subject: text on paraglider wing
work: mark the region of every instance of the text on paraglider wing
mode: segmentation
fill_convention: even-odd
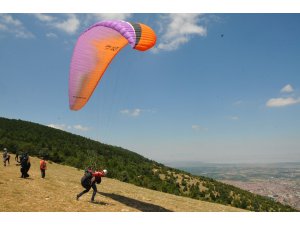
[[[73,98],[80,99],[86,99],[86,97],[78,96],[73,96]]]
[[[117,51],[120,47],[116,46],[106,45],[105,48],[105,50]]]

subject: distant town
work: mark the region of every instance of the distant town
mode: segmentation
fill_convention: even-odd
[[[263,164],[206,164],[202,163],[198,166],[194,165],[190,167],[185,166],[183,167],[177,166],[176,168],[182,169],[195,175],[199,175],[213,178],[222,182],[233,185],[242,189],[247,190],[253,193],[269,197],[274,200],[293,207],[300,210],[300,163],[285,163]]]

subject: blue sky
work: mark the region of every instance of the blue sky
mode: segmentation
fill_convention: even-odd
[[[300,161],[300,31],[299,26],[300,14],[142,14],[93,14],[0,14],[0,99],[1,105],[0,116],[31,121],[61,129],[110,144],[123,147],[160,162],[173,161],[234,162],[265,162]],[[69,110],[68,95],[69,66],[73,48],[80,33],[90,25],[98,21],[113,18],[145,23],[153,28],[157,35],[157,45],[152,51],[138,52],[128,46],[119,53],[108,69],[89,102],[82,110],[76,112]]]

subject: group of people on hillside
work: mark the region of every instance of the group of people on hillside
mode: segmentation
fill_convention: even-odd
[[[88,167],[85,171],[83,177],[81,178],[81,182],[82,188],[83,186],[85,190],[84,190],[78,194],[77,194],[76,198],[78,201],[80,197],[86,193],[88,193],[92,188],[93,190],[92,196],[91,198],[91,202],[95,202],[95,196],[97,192],[97,188],[96,184],[100,184],[101,182],[101,177],[105,177],[106,176],[108,172],[106,169],[99,171],[95,171],[91,168],[93,167]],[[28,172],[31,166],[30,159],[28,152],[22,153],[17,152],[15,157],[15,161],[17,161],[21,167],[20,172],[21,170],[21,178],[25,178],[29,177],[29,176]],[[47,168],[47,164],[44,157],[40,160],[40,165],[41,177],[45,179],[45,173]],[[4,166],[6,166],[7,161],[9,166],[9,162],[10,156],[6,148],[4,148],[3,157]]]
[[[15,160],[18,164],[16,165],[20,165],[21,178],[28,178],[30,175],[28,173],[30,169],[31,166],[30,159],[28,152],[20,153],[22,152],[16,152],[15,159]],[[45,172],[47,168],[47,166],[46,162],[44,158],[43,157],[40,161],[40,165],[41,177],[44,178],[45,178]],[[4,166],[9,165],[10,163],[10,155],[8,152],[7,148],[4,148],[3,155],[3,160]]]

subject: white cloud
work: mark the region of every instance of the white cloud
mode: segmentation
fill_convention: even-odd
[[[41,21],[46,22],[50,22],[56,19],[55,18],[55,17],[49,15],[37,13],[38,14],[35,14],[33,15]]]
[[[283,107],[298,104],[300,103],[300,97],[293,97],[291,93],[295,91],[294,90],[293,87],[289,84],[285,85],[280,91],[282,93],[290,94],[290,96],[289,97],[285,96],[286,97],[273,98],[269,99],[266,103],[266,106],[269,107]]]
[[[50,124],[46,126],[57,129],[64,130],[68,129],[68,126],[64,124]]]
[[[159,33],[162,34],[159,42],[156,48],[152,51],[157,52],[161,50],[170,51],[178,49],[182,45],[190,41],[191,37],[196,35],[199,36],[206,36],[207,32],[206,28],[199,24],[202,15],[198,14],[175,14],[174,13],[170,14],[161,16],[160,20],[160,24],[159,24],[161,28]]]
[[[22,23],[18,20],[13,18],[11,15],[7,14],[2,14],[4,15],[0,15],[2,18],[2,19],[4,22],[5,23],[9,25],[15,26],[17,27],[22,26]]]
[[[72,14],[68,14],[67,13],[68,17],[66,20],[57,22],[53,24],[53,26],[69,34],[72,34],[76,32],[80,25],[80,21],[79,20],[76,16],[77,15]]]
[[[282,88],[280,92],[283,93],[290,93],[294,91],[292,86],[289,84],[288,84]]]
[[[5,25],[0,23],[0,30],[6,30],[7,28]]]
[[[234,102],[233,105],[240,105],[244,102],[242,100],[238,100]]]
[[[195,131],[201,131],[199,130],[205,131],[208,129],[197,124],[194,124],[194,126],[193,124],[191,128]]]
[[[198,125],[192,125],[192,129],[195,130],[199,130],[200,128],[200,126]]]
[[[63,131],[70,130],[74,130],[85,131],[83,132],[90,130],[90,128],[86,127],[83,126],[78,124],[79,125],[74,125],[72,126],[64,124],[50,124],[46,126],[51,127],[56,129],[65,130]]]
[[[272,98],[267,101],[266,106],[271,107],[282,107],[296,104],[300,103],[300,98],[296,99],[292,97],[287,97],[289,98]]]
[[[87,131],[90,129],[87,127],[85,127],[81,125],[74,125],[73,128],[77,130],[83,131]]]
[[[80,26],[80,22],[76,15],[74,14],[65,14],[66,19],[61,19],[61,17],[56,17],[45,14],[34,14],[35,17],[42,22],[49,26],[64,32],[68,34],[73,34],[77,31]]]
[[[239,117],[237,116],[232,116],[231,115],[230,120],[239,120]]]
[[[132,16],[132,14],[128,13],[92,13],[87,15],[87,19],[89,22],[93,20],[96,22],[103,20],[110,20],[115,19],[122,20],[126,20]]]
[[[54,39],[55,38],[57,38],[57,35],[55,33],[49,32],[51,33],[47,33],[46,36],[46,37]]]
[[[30,38],[34,38],[34,35],[29,31],[27,29],[22,23],[21,21],[15,18],[11,15],[7,14],[0,14],[0,31],[12,34],[17,38],[22,38],[26,39]]]
[[[127,109],[120,110],[120,112],[121,114],[133,117],[137,117],[141,115],[141,113],[155,113],[158,111],[154,109],[141,109],[137,108],[135,109],[131,109],[133,110]]]
[[[134,117],[136,117],[140,116],[140,115],[142,111],[142,110],[137,108],[137,109],[130,110],[128,109],[121,110],[120,113],[126,115]]]

